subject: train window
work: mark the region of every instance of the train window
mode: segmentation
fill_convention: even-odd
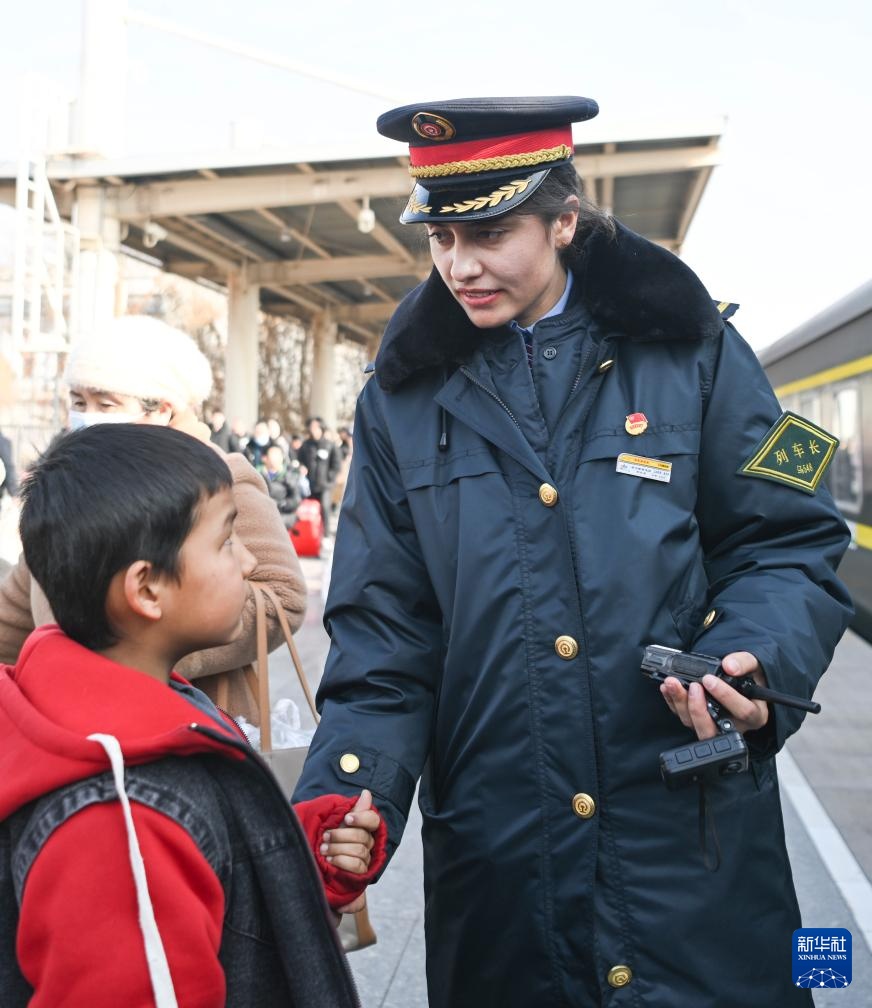
[[[836,503],[844,510],[859,514],[862,502],[862,462],[860,410],[860,398],[856,383],[833,390],[833,404],[832,433],[841,440],[830,469],[830,486]]]
[[[815,390],[800,395],[799,400],[798,413],[802,416],[819,426],[823,425],[821,413],[821,400],[819,391]]]

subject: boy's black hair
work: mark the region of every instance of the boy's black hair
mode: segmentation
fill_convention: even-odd
[[[20,530],[25,559],[31,573],[45,593],[57,622],[67,635],[90,650],[101,650],[117,642],[106,616],[106,596],[113,575],[138,560],[148,560],[156,573],[179,578],[179,551],[194,524],[201,501],[233,485],[229,467],[213,449],[185,433],[165,427],[143,424],[103,423],[56,437],[23,484]]]

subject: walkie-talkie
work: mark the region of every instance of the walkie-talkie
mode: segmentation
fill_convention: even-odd
[[[672,790],[711,778],[743,772],[748,768],[748,750],[743,736],[735,730],[729,716],[723,717],[721,705],[706,691],[707,708],[718,728],[718,734],[710,739],[700,740],[660,753],[661,775],[667,787]],[[739,677],[729,675],[723,670],[720,658],[693,652],[686,652],[660,645],[646,646],[641,666],[642,673],[661,684],[669,677],[677,678],[687,690],[692,682],[700,683],[705,675],[712,674],[726,682],[745,697],[771,702],[818,714],[821,709],[818,703],[759,686],[750,675]]]
[[[693,682],[700,682],[706,674],[715,675],[749,699],[759,699],[817,714],[821,709],[820,704],[791,695],[778,692],[758,685],[750,675],[738,677],[729,675],[723,670],[720,659],[699,653],[681,651],[673,648],[657,645],[649,645],[645,650],[641,666],[642,672],[659,683],[670,677],[677,678],[686,689]]]

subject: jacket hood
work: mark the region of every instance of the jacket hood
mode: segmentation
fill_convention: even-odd
[[[614,235],[604,230],[593,231],[584,243],[580,257],[571,267],[583,302],[595,319],[625,338],[638,341],[677,340],[701,340],[717,336],[724,326],[713,302],[694,272],[671,252],[641,237],[616,221]],[[492,330],[475,327],[434,268],[428,278],[405,297],[389,322],[376,361],[376,380],[385,391],[392,392],[414,373],[422,369],[454,363],[468,358],[488,337]]]
[[[35,630],[24,644],[16,667],[0,665],[0,732],[4,741],[0,751],[0,820],[31,801],[57,788],[110,769],[104,746],[87,738],[93,734],[111,735],[118,740],[126,764],[140,764],[163,756],[219,751],[232,757],[245,758],[234,749],[189,728],[192,723],[203,719],[188,701],[163,684],[138,671],[98,655],[72,641],[54,624]],[[229,726],[226,732],[228,741],[240,741]],[[221,733],[218,723],[210,723],[209,728]],[[173,679],[186,682],[174,673]]]

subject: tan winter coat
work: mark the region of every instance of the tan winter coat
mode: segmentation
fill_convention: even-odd
[[[281,601],[291,627],[295,632],[302,622],[306,604],[306,589],[299,562],[275,504],[269,496],[263,479],[240,453],[224,455],[233,477],[233,493],[238,512],[235,533],[257,560],[257,567],[249,580],[270,586]],[[255,606],[250,593],[243,615],[243,631],[239,638],[230,644],[193,653],[179,663],[176,670],[215,698],[219,673],[231,671],[229,713],[244,716],[255,724],[258,720],[254,698],[246,685],[242,668],[256,658]],[[39,585],[32,577],[22,556],[0,584],[0,662],[13,664],[25,639],[34,628],[54,621],[49,605]],[[271,604],[267,598],[268,640],[271,651],[281,643],[283,635]]]

